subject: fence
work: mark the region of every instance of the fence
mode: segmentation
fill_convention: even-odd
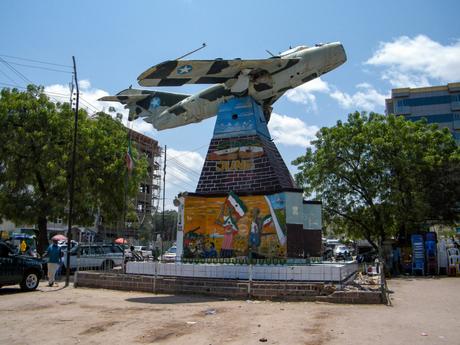
[[[76,249],[71,251],[70,260],[71,271],[75,272],[96,271],[100,272],[161,277],[177,277],[203,279],[221,279],[247,281],[311,282],[317,282],[333,284],[340,288],[358,271],[358,264],[354,262],[324,262],[319,258],[297,259],[259,259],[249,260],[245,258],[237,258],[223,259],[219,258],[185,259],[181,262],[175,260],[174,256],[170,257],[160,255],[154,251],[134,251],[111,244],[94,244],[88,245],[82,244]],[[163,258],[170,261],[158,261]],[[66,263],[66,257],[64,257],[64,266]]]
[[[298,264],[294,265],[288,264],[235,264],[213,263],[187,263],[177,262],[173,263],[153,262],[137,262],[133,261],[126,264],[126,273],[131,274],[168,277],[180,277],[204,279],[222,279],[258,281],[280,281],[317,282],[337,284],[340,286],[353,276],[357,270],[357,266],[356,262],[340,263]]]

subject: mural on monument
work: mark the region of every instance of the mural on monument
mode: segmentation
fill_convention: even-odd
[[[184,258],[228,258],[232,257],[245,258],[250,255],[254,258],[284,258],[286,254],[285,196],[281,193],[267,196],[252,196],[240,197],[230,191],[227,197],[202,197],[188,196],[185,200],[184,229]]]
[[[264,150],[260,142],[256,140],[238,140],[236,141],[228,141],[219,145],[215,151],[209,153],[207,156],[207,161],[216,161],[216,172],[241,171],[255,170],[255,167],[253,159],[260,157],[264,155]]]

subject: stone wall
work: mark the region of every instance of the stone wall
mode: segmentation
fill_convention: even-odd
[[[318,296],[315,300],[332,303],[355,304],[382,304],[383,302],[381,293],[376,291],[336,291],[331,294],[326,296]]]
[[[260,282],[236,280],[212,279],[201,279],[181,277],[159,277],[139,275],[103,273],[97,272],[77,272],[75,287],[101,288],[130,291],[137,291],[170,294],[200,294],[237,299],[287,300],[292,301],[321,301],[335,303],[381,303],[380,294],[372,292],[355,292],[337,291],[327,296],[321,296],[327,292],[322,283],[282,282],[270,281]]]

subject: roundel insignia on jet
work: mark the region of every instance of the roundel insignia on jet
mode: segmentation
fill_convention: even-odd
[[[161,101],[159,97],[153,97],[151,100],[149,105],[149,109],[154,109],[160,106]]]
[[[191,72],[193,68],[192,67],[191,65],[185,65],[183,66],[182,66],[178,68],[177,69],[177,74],[182,75],[186,74]]]

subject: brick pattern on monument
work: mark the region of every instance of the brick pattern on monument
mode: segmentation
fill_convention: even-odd
[[[279,152],[273,142],[261,136],[256,135],[250,136],[227,138],[212,138],[206,160],[204,164],[196,191],[197,193],[206,194],[226,193],[231,190],[235,192],[256,193],[279,191],[296,188],[295,184]],[[220,146],[237,141],[251,141],[256,142],[264,149],[264,154],[260,157],[250,159],[252,160],[254,169],[243,171],[217,171],[218,161],[208,159],[210,153],[215,152]]]

